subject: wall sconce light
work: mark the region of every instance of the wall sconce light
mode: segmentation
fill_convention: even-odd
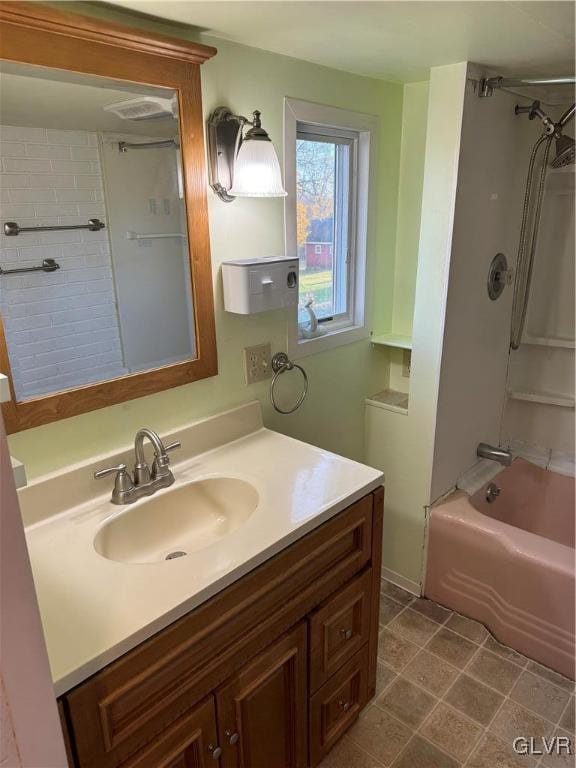
[[[267,133],[261,126],[259,111],[254,111],[252,122],[240,115],[235,115],[227,107],[219,107],[210,115],[208,122],[209,184],[220,199],[226,202],[231,202],[237,197],[282,197],[288,195],[283,187],[279,162],[273,145]],[[243,136],[244,126],[251,126]]]

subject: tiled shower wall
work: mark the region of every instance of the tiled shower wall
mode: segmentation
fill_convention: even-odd
[[[79,230],[21,234],[16,237],[1,235],[0,266],[6,269],[39,265],[47,257],[59,262],[60,269],[52,273],[41,272],[0,277],[0,308],[4,322],[14,383],[19,399],[121,375],[126,372],[123,363],[108,235],[106,229],[97,232]],[[96,133],[1,125],[0,130],[1,184],[0,221],[16,221],[21,226],[86,224],[94,216],[106,222],[102,188],[102,177]]]

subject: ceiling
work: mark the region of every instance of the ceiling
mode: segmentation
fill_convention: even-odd
[[[198,27],[211,36],[291,56],[319,64],[376,78],[405,82],[427,79],[429,67],[469,60],[506,75],[569,75],[574,73],[574,3],[565,1],[461,1],[371,1],[341,2],[304,0],[256,2],[245,0],[180,1],[176,0],[111,0],[112,4],[165,19]]]
[[[156,95],[169,99],[173,93],[163,88],[141,87],[131,84],[130,89],[118,89],[118,82],[96,77],[87,77],[40,67],[34,67],[3,61],[0,66],[0,112],[3,124],[30,127],[48,127],[58,129],[100,131],[158,137],[174,137],[178,131],[177,122],[171,118],[139,122],[121,119],[112,113],[104,110],[104,106],[132,99],[141,95]]]

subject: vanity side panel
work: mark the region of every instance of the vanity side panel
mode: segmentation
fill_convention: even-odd
[[[372,517],[373,497],[371,493],[270,560],[206,603],[121,658],[65,696],[73,731],[72,736],[82,768],[110,768],[119,764],[153,738],[169,724],[240,669],[247,661],[306,615],[368,564],[372,556]]]
[[[383,544],[384,489],[382,485],[372,494],[373,500],[372,529],[372,550],[371,557],[372,565],[371,622],[369,642],[368,694],[369,699],[373,698],[376,693],[377,663],[379,628],[379,620],[381,585],[382,550]]]
[[[65,702],[62,698],[57,701],[58,707],[58,713],[63,734],[65,750],[69,768],[74,768],[78,764],[71,740],[71,731],[66,709]]]

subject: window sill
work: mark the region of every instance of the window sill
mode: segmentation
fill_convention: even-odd
[[[289,340],[289,356],[296,358],[304,357],[361,340],[369,338],[370,334],[369,330],[363,326],[348,326],[344,328],[335,329],[315,338],[305,339]]]

